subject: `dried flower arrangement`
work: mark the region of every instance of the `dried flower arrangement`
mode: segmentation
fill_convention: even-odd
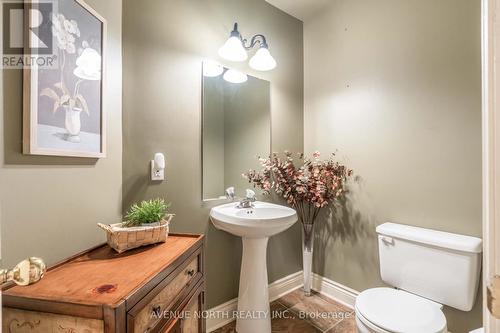
[[[352,171],[335,160],[335,153],[330,158],[320,161],[320,152],[315,152],[311,158],[305,157],[303,153],[298,154],[298,160],[303,162],[299,168],[294,163],[292,153],[285,151],[285,158],[281,159],[276,152],[268,158],[258,158],[263,168],[261,171],[251,170],[242,175],[254,186],[263,189],[265,194],[269,194],[272,190],[285,199],[290,205],[296,209],[300,221],[304,224],[313,224],[322,208],[327,206],[346,193],[345,185],[348,177],[352,176]]]
[[[298,154],[298,160],[303,163],[299,167],[294,164],[292,153],[285,151],[283,160],[274,152],[269,158],[259,158],[262,169],[261,171],[251,170],[242,175],[251,183],[264,191],[268,195],[273,191],[284,198],[297,212],[298,218],[302,224],[303,232],[304,291],[306,295],[310,296],[314,225],[320,211],[346,194],[346,182],[354,172],[335,160],[335,154],[324,160],[320,160],[320,152],[315,152],[311,158],[305,157],[303,153]]]

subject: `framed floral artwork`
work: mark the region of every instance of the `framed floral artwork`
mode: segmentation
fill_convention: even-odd
[[[101,158],[106,156],[106,120],[103,100],[104,94],[104,86],[106,21],[93,9],[82,0],[53,0],[54,4],[49,12],[38,12],[31,10],[25,10],[25,30],[25,43],[33,44],[30,38],[34,38],[27,27],[35,26],[41,17],[47,33],[51,34],[52,42],[53,62],[52,66],[39,67],[35,64],[24,68],[23,89],[23,126],[23,150],[24,154]],[[29,49],[24,53],[30,53]]]

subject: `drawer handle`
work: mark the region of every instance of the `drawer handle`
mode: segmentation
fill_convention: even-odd
[[[162,313],[161,308],[162,307],[158,305],[158,306],[153,307],[152,310],[153,315],[157,315],[155,316],[160,317]]]
[[[191,269],[187,271],[187,275],[191,277],[194,276],[195,272],[195,269]]]

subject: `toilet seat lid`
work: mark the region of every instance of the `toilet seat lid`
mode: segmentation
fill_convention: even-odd
[[[356,299],[356,309],[364,318],[380,328],[393,332],[414,333],[433,333],[442,332],[446,327],[446,318],[441,310],[440,305],[431,301],[404,291],[388,288],[374,288],[362,292]]]

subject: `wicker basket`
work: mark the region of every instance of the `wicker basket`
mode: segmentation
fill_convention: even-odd
[[[166,241],[169,231],[169,224],[174,215],[170,214],[156,225],[150,226],[141,226],[124,228],[121,223],[109,225],[98,223],[99,227],[106,231],[107,235],[107,244],[119,253],[142,246],[153,244]]]

